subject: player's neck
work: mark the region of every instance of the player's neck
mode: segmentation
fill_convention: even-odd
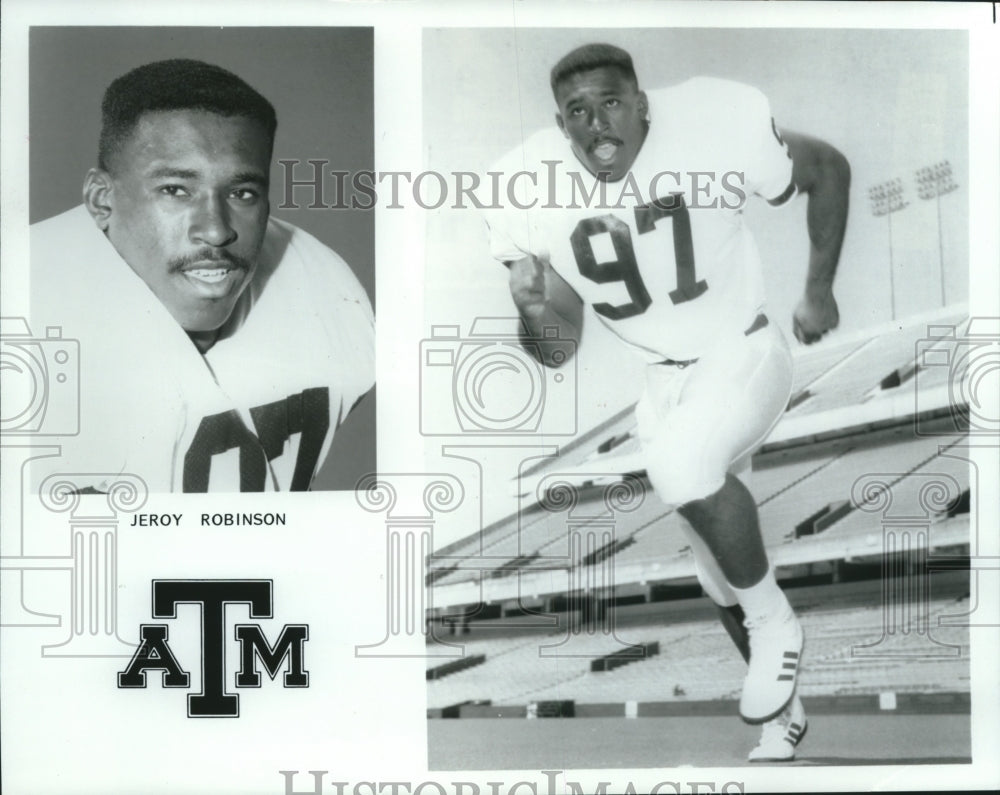
[[[186,332],[193,343],[200,353],[204,355],[217,341],[219,333],[217,329],[209,331],[188,331]]]

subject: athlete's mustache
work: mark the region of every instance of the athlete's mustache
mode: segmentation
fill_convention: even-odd
[[[603,144],[610,143],[616,146],[623,146],[624,141],[615,137],[607,136],[603,136],[596,139],[588,146],[588,151],[592,152],[599,146]]]
[[[246,258],[227,251],[220,251],[208,249],[199,251],[185,256],[173,258],[168,261],[168,269],[170,273],[178,272],[195,267],[203,268],[215,265],[241,269],[248,272],[253,266],[253,262]]]

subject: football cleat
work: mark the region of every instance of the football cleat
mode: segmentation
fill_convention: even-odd
[[[748,631],[750,654],[749,665],[740,700],[740,712],[745,721],[752,723],[761,723],[778,715],[788,704],[795,690],[799,664],[804,642],[804,635],[800,624],[790,606],[786,603],[784,611],[776,616],[758,617],[746,617],[744,624]]]
[[[797,694],[782,713],[764,724],[759,743],[748,755],[749,762],[788,762],[794,760],[797,747],[806,734],[808,724],[802,704]]]

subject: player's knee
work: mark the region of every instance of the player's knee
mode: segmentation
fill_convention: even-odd
[[[678,506],[707,497],[719,490],[725,483],[725,466],[706,467],[686,456],[677,455],[647,464],[647,474],[659,498],[669,506]]]

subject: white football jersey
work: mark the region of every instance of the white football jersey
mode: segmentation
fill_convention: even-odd
[[[307,490],[327,455],[335,429],[374,381],[374,321],[368,297],[347,264],[334,252],[304,231],[271,217],[257,269],[215,344],[204,356],[147,286],[124,262],[82,205],[31,227],[32,327],[39,338],[46,327],[60,326],[63,339],[79,339],[79,433],[50,439],[62,447],[60,457],[39,460],[35,480],[49,471],[73,474],[75,482],[101,490],[116,473],[132,473],[143,478],[152,492]]]
[[[766,97],[757,89],[727,80],[702,77],[665,89],[648,92],[650,123],[648,134],[628,175],[616,182],[599,182],[578,160],[558,127],[540,131],[493,167],[514,182],[512,198],[528,209],[516,208],[511,200],[502,210],[485,210],[493,257],[506,263],[530,254],[549,256],[551,264],[612,331],[654,360],[697,358],[720,332],[746,330],[765,303],[758,251],[743,218],[743,207],[753,194],[780,205],[795,194],[790,156],[775,127]]]

